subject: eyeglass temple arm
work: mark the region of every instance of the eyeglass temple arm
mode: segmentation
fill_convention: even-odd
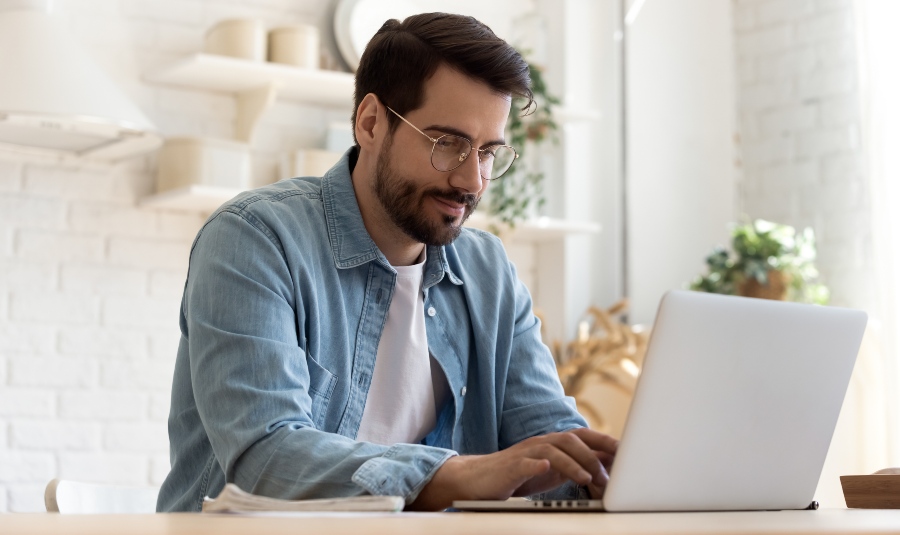
[[[422,131],[411,123],[398,113],[388,106],[384,106],[393,113],[404,122],[421,134],[427,138],[433,143],[435,143],[439,140],[430,136]]]

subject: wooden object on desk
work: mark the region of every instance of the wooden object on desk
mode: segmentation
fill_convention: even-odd
[[[900,509],[900,474],[885,474],[877,473],[870,475],[852,475],[840,477],[846,504],[848,508],[874,509]]]
[[[23,535],[251,535],[291,535],[314,534],[343,535],[461,535],[489,533],[493,535],[544,535],[558,533],[573,535],[677,534],[760,535],[805,535],[815,533],[870,534],[900,533],[900,511],[829,509],[816,511],[731,512],[703,513],[657,513],[645,514],[606,513],[303,513],[274,516],[212,515],[194,513],[127,515],[0,514],[0,533]]]

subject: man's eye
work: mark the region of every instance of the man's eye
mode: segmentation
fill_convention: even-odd
[[[442,150],[454,153],[468,153],[470,149],[470,145],[465,141],[458,137],[454,136],[445,136],[440,138],[436,144],[436,147]]]
[[[479,157],[482,161],[492,159],[495,157],[497,149],[496,147],[489,147],[479,151]]]

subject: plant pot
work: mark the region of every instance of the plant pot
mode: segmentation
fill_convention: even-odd
[[[744,279],[738,285],[738,294],[742,296],[775,300],[786,300],[790,280],[790,276],[781,271],[772,270],[767,273],[768,280],[768,284],[761,284],[754,278]]]

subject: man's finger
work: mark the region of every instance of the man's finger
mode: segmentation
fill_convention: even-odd
[[[556,433],[542,437],[551,442],[564,453],[570,457],[594,478],[598,476],[602,467],[596,456],[595,452],[576,435],[571,433]]]
[[[592,484],[587,485],[590,496],[593,499],[602,499],[605,492],[606,486],[602,485],[603,486]]]
[[[602,469],[600,463],[595,459],[591,460],[593,464],[590,471],[582,465],[567,452],[562,449],[548,439],[539,443],[531,445],[528,449],[526,455],[534,459],[546,459],[550,464],[551,469],[558,473],[562,477],[574,481],[579,484],[586,484],[593,480],[597,471]]]
[[[610,471],[615,460],[615,456],[601,451],[595,451],[596,458],[603,464],[607,471]]]
[[[577,428],[569,432],[579,437],[587,446],[596,451],[601,451],[615,456],[618,447],[619,441],[611,436],[586,428]]]
[[[605,465],[601,463],[601,468],[600,473],[593,479],[593,483],[601,486],[605,487],[609,480],[609,475],[608,470]]]

